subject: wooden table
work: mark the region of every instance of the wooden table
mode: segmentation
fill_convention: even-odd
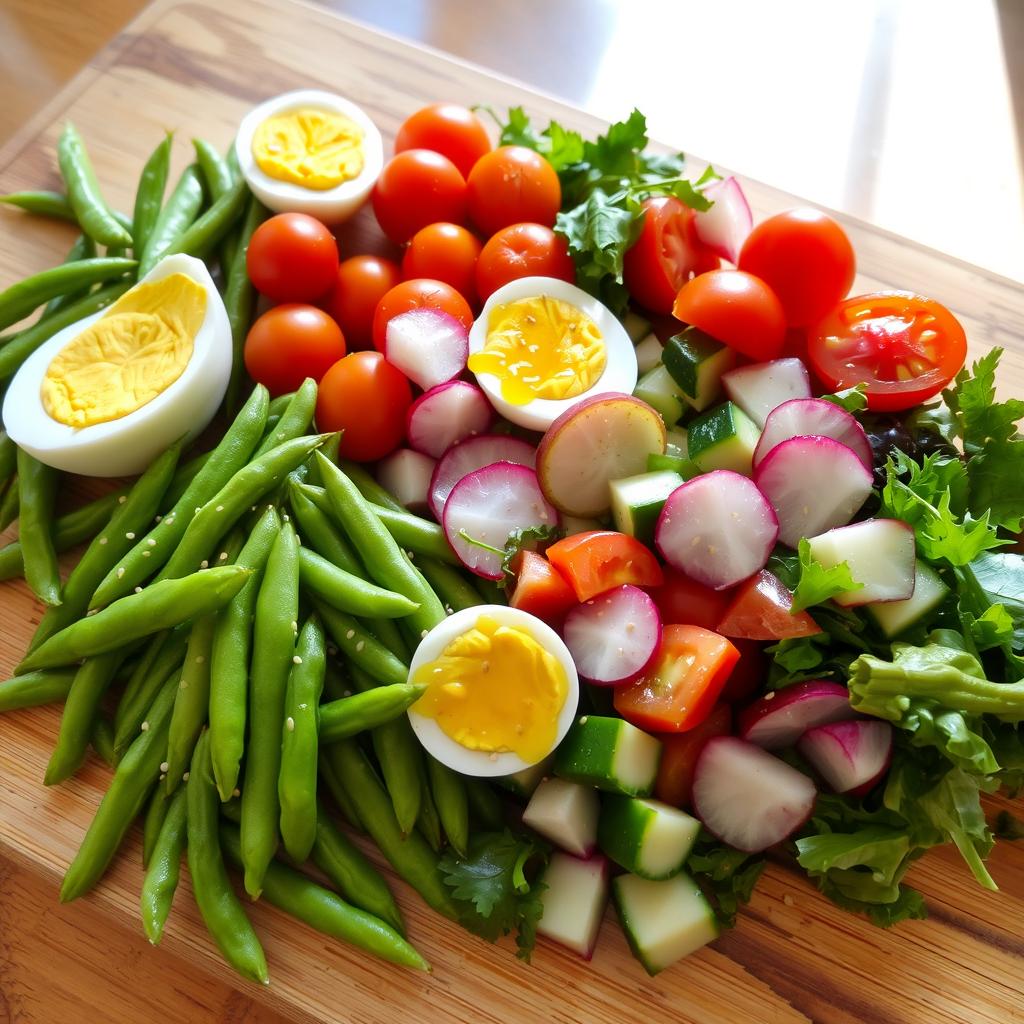
[[[1024,936],[1024,851],[1001,843],[990,864],[1003,892],[982,892],[950,849],[929,855],[910,878],[928,896],[933,917],[885,932],[834,908],[785,863],[773,863],[735,931],[653,980],[632,961],[616,923],[607,921],[592,964],[543,942],[530,967],[517,962],[507,945],[487,946],[428,911],[401,884],[396,885],[411,937],[435,967],[430,976],[395,970],[325,938],[260,904],[251,911],[267,951],[273,984],[264,990],[236,981],[206,937],[184,878],[162,950],[149,951],[138,937],[139,849],[134,837],[102,885],[81,904],[59,908],[56,888],[105,786],[107,769],[92,760],[75,780],[50,790],[40,784],[59,716],[53,708],[12,714],[0,722],[0,1021],[273,1020],[338,1020],[374,1024],[397,1020],[517,1023],[528,1021],[589,1022],[690,1021],[701,1024],[763,1024],[767,1022],[1024,1022]],[[590,117],[510,83],[290,0],[220,0],[214,5],[158,0],[0,152],[0,190],[56,185],[53,146],[63,119],[72,117],[87,140],[109,199],[130,209],[135,176],[163,128],[177,128],[176,169],[187,163],[192,134],[226,147],[243,112],[267,96],[305,85],[351,95],[389,135],[408,112],[433,99],[525,106],[591,133],[600,126]],[[860,259],[859,291],[892,286],[922,291],[950,305],[966,326],[975,356],[998,344],[1007,347],[1001,383],[1019,392],[1024,381],[1024,297],[1019,286],[856,222],[845,221]],[[70,238],[63,226],[5,216],[0,222],[0,286],[59,259]],[[20,583],[0,584],[0,674],[10,673],[40,612]],[[386,246],[365,214],[341,237],[345,251]],[[794,204],[792,198],[750,181],[747,193],[760,216]]]

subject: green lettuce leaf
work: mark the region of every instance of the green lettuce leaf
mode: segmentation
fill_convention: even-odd
[[[855,580],[852,576],[848,563],[844,561],[830,568],[825,567],[812,556],[809,541],[805,538],[800,538],[798,552],[800,572],[799,579],[794,592],[791,612],[795,613],[810,606],[820,604],[838,594],[863,589],[864,584]]]

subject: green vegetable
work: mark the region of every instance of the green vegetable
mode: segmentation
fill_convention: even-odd
[[[68,121],[58,141],[57,152],[59,167],[67,189],[68,200],[83,231],[98,243],[106,246],[127,247],[133,243],[131,233],[122,226],[102,197],[97,179],[82,138],[72,124]]]
[[[45,190],[15,192],[0,196],[0,202],[17,208],[31,214],[52,217],[73,222],[78,221],[66,195],[58,192]]]
[[[203,189],[197,167],[193,164],[186,168],[168,199],[160,211],[143,251],[138,254],[140,263],[137,275],[142,279],[169,252],[177,241],[194,222],[203,204]]]
[[[40,462],[19,447],[17,454],[19,501],[19,535],[23,550],[26,582],[41,601],[52,606],[61,604],[61,584],[56,555],[50,531],[53,507],[59,478],[56,470]]]
[[[863,585],[852,578],[848,563],[844,561],[827,569],[813,557],[807,538],[801,538],[798,549],[799,563],[799,578],[793,596],[791,612],[795,613],[813,605],[820,604],[838,594],[863,589]]]
[[[24,708],[40,706],[66,700],[78,670],[74,668],[66,668],[33,672],[17,676],[0,683],[0,713]]]
[[[159,944],[179,880],[181,858],[185,848],[187,831],[186,791],[181,788],[169,801],[154,845],[150,855],[140,894],[140,905],[143,928],[149,941],[155,945]]]
[[[133,249],[138,254],[143,254],[159,217],[169,172],[171,149],[174,133],[168,132],[152,153],[144,166],[137,188],[133,214],[132,227]]]
[[[218,615],[213,614],[200,617],[193,622],[170,723],[165,772],[165,789],[168,796],[174,793],[188,769],[196,741],[207,719],[211,684],[211,649]]]

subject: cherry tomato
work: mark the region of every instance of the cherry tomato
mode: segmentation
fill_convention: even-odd
[[[579,602],[585,601],[611,588],[626,584],[642,587],[659,586],[663,581],[662,570],[655,557],[647,547],[633,537],[613,531],[598,530],[585,532],[567,537],[550,546],[546,552],[547,559],[569,581]]]
[[[375,311],[373,325],[373,345],[380,352],[385,352],[387,323],[394,316],[417,308],[426,307],[443,311],[460,321],[468,332],[473,322],[472,312],[464,297],[449,285],[442,281],[430,279],[415,279],[402,282],[387,292],[379,302]]]
[[[412,400],[411,386],[405,376],[376,352],[355,352],[337,361],[322,378],[319,387],[316,411],[317,426],[322,431],[342,431],[340,454],[359,462],[373,461],[388,455],[400,445],[404,437],[406,414]]]
[[[876,411],[898,411],[911,408],[934,396],[948,384],[964,365],[967,349],[964,328],[947,308],[932,300],[907,292],[879,292],[848,298],[808,333],[808,354],[815,373],[829,389],[846,389],[864,382],[869,409]]]
[[[489,236],[506,226],[522,222],[533,222],[552,227],[561,204],[561,188],[557,173],[544,157],[530,149],[519,146],[503,146],[481,157],[474,166],[467,180],[469,215],[476,226]]]
[[[395,141],[395,154],[410,149],[423,149],[432,150],[448,158],[466,178],[477,160],[492,150],[491,142],[484,124],[479,117],[466,107],[449,103],[436,103],[420,109],[409,117],[398,130]]]
[[[541,276],[557,278],[575,284],[575,267],[565,240],[548,227],[534,223],[519,223],[504,228],[495,233],[484,246],[476,267],[476,289],[482,302],[495,291],[512,280],[530,276]]]
[[[635,243],[626,251],[624,262],[624,282],[632,297],[650,311],[669,314],[680,288],[692,277],[720,267],[720,259],[699,241],[695,228],[695,212],[674,196],[650,197],[643,202],[644,216],[641,232]]]
[[[735,594],[716,627],[725,636],[763,641],[788,639],[814,635],[823,632],[807,611],[791,612],[793,596],[774,574],[766,570],[762,570],[736,589]]]
[[[785,316],[781,303],[769,287],[757,277],[740,270],[720,269],[702,274],[683,285],[676,298],[672,312],[676,318],[701,329],[722,343],[757,361],[767,361],[777,358],[784,344],[786,332]]]
[[[420,229],[413,237],[404,255],[402,263],[402,273],[405,279],[430,278],[444,282],[452,287],[471,303],[476,303],[477,293],[475,278],[478,258],[481,252],[481,242],[466,228],[450,223],[438,222]]]
[[[427,149],[410,149],[399,153],[386,164],[374,187],[372,201],[374,212],[384,234],[396,244],[405,244],[420,228],[437,221],[462,223],[466,218],[467,184],[461,173],[447,157]]]
[[[815,209],[801,208],[777,214],[755,226],[744,242],[737,267],[762,279],[773,289],[782,304],[788,326],[803,326],[817,322],[839,303],[848,293],[855,277],[855,257],[853,248],[843,228],[832,218]]]
[[[244,347],[244,362],[249,375],[256,381],[265,385],[273,396],[296,390],[307,376],[319,381],[331,366],[346,354],[346,345],[342,331],[332,318],[317,307],[300,304],[287,304],[273,307],[256,320],[250,329]]]
[[[730,591],[716,591],[694,580],[677,570],[669,568],[664,571],[664,584],[649,591],[657,606],[663,622],[693,625],[717,631],[719,622],[730,601]]]
[[[310,302],[320,299],[332,286],[339,267],[338,249],[333,235],[320,221],[303,213],[282,213],[270,218],[258,227],[252,236],[246,256],[247,272],[255,288],[276,302]]]
[[[372,332],[374,312],[381,298],[392,288],[401,282],[401,270],[397,264],[388,259],[371,255],[359,255],[343,261],[339,266],[334,286],[324,303],[326,309],[340,325],[351,350],[372,348]]]
[[[690,808],[693,777],[697,758],[708,740],[716,736],[731,735],[732,709],[727,703],[721,703],[716,705],[708,716],[702,723],[686,733],[662,735],[658,737],[663,746],[654,788],[654,796],[660,801],[679,808]]]
[[[575,593],[567,581],[542,555],[523,549],[517,557],[516,574],[516,583],[509,602],[510,606],[527,612],[556,627],[560,627],[569,611],[578,604]]]

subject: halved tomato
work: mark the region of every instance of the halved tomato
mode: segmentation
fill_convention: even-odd
[[[615,531],[589,531],[564,538],[546,549],[547,560],[562,574],[572,587],[579,602],[585,601],[607,590],[626,584],[642,587],[655,587],[663,582],[662,569],[651,551],[635,538]]]
[[[728,703],[719,703],[700,725],[685,733],[659,736],[663,749],[654,788],[654,797],[674,807],[687,808],[691,807],[691,794],[695,763],[706,742],[715,736],[730,735],[732,730],[732,710]]]
[[[680,571],[669,568],[664,571],[664,583],[650,591],[650,595],[655,602],[664,622],[699,626],[711,630],[716,630],[731,600],[731,591],[717,591],[694,580]]]
[[[562,575],[541,555],[523,548],[517,557],[514,567],[516,574],[516,583],[509,602],[510,606],[534,615],[550,625],[560,626],[569,611],[579,603],[573,589]]]
[[[717,629],[725,636],[763,641],[787,639],[814,635],[823,632],[807,611],[792,613],[792,594],[772,572],[762,570],[737,588],[732,600],[717,625]]]

